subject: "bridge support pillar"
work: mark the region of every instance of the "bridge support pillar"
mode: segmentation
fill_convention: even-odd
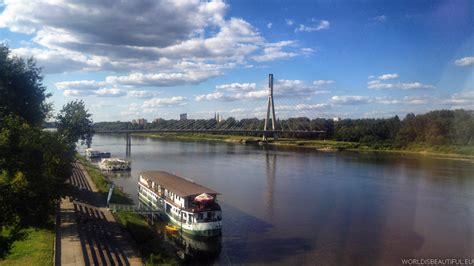
[[[130,133],[126,133],[126,157],[129,157],[131,154],[131,135]]]
[[[269,74],[269,93],[267,103],[267,111],[265,119],[264,127],[263,140],[268,140],[267,131],[269,127],[270,117],[271,114],[272,130],[275,131],[276,123],[276,119],[274,106],[273,91],[273,74]],[[278,137],[275,132],[271,132],[275,141]]]

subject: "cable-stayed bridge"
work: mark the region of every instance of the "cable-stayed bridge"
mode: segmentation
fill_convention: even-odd
[[[256,122],[251,119],[224,121],[219,121],[219,116],[215,119],[205,120],[188,120],[172,121],[160,124],[157,128],[149,129],[98,129],[95,133],[102,134],[125,134],[126,138],[126,154],[129,155],[131,151],[131,134],[156,133],[190,133],[213,134],[241,134],[258,136],[262,136],[265,141],[271,138],[276,139],[283,134],[296,134],[300,136],[311,136],[318,135],[325,132],[320,130],[304,130],[293,128],[289,125],[278,125],[275,110],[275,106],[273,88],[273,74],[269,74],[268,87],[268,95],[265,108],[266,110],[266,115],[264,119],[263,125],[257,121]]]

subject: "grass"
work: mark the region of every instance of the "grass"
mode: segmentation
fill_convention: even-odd
[[[134,239],[141,253],[146,259],[146,265],[154,265],[158,264],[163,265],[177,265],[177,262],[172,255],[172,250],[166,245],[163,242],[155,232],[140,215],[129,211],[118,210],[115,214],[116,220],[124,227],[125,227]]]
[[[143,217],[135,213],[128,211],[119,210],[114,214],[116,221],[124,227],[130,234],[135,241],[140,252],[146,260],[146,265],[177,265],[176,261],[172,255],[172,251],[167,246],[163,244],[159,237],[155,232],[148,224]],[[99,191],[105,197],[108,193],[111,182],[105,177],[97,167],[89,162],[85,157],[78,155],[78,159],[86,170]],[[133,204],[133,201],[129,198],[127,194],[119,190],[114,190],[111,201],[111,203],[128,204]]]
[[[54,247],[54,230],[51,228],[27,228],[20,231],[22,238],[14,242],[8,255],[2,260],[0,260],[0,265],[4,266],[9,265],[53,265]],[[3,236],[8,236],[11,232],[5,229],[2,233]]]
[[[78,155],[77,157],[80,162],[88,173],[97,188],[104,198],[107,197],[112,181],[108,180],[106,176],[100,171],[100,169],[88,161],[84,156]],[[130,204],[134,202],[129,198],[127,194],[120,190],[114,189],[111,199],[110,203],[125,204]]]

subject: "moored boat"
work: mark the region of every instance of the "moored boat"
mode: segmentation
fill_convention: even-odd
[[[109,158],[111,157],[111,153],[109,152],[102,152],[91,148],[87,148],[86,151],[86,156],[90,159],[105,158]]]
[[[221,235],[221,224],[222,218],[221,209],[216,200],[218,193],[212,190],[187,179],[162,171],[147,171],[140,174],[138,185],[138,194],[141,202],[165,214],[169,221],[183,232],[189,234],[199,236],[209,237]]]
[[[131,170],[130,163],[129,161],[118,158],[105,158],[107,159],[102,159],[99,164],[99,168],[102,170],[107,171],[127,171]]]

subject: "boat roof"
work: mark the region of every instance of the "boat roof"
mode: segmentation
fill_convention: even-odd
[[[198,184],[192,181],[169,173],[164,171],[146,171],[139,174],[144,178],[157,183],[181,197],[185,197],[202,194],[203,193],[218,195],[219,193],[211,189]]]

